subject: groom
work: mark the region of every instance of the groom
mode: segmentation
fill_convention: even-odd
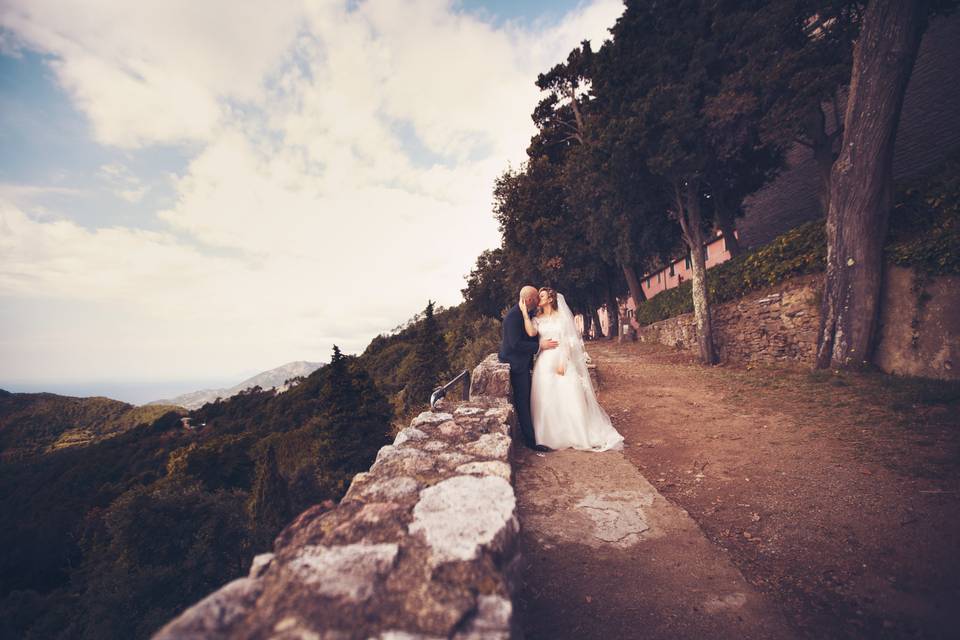
[[[527,285],[520,290],[521,302],[513,306],[503,320],[502,342],[498,355],[499,361],[510,364],[510,376],[513,393],[514,404],[518,417],[522,437],[527,447],[539,451],[550,451],[548,447],[536,443],[530,408],[531,373],[534,355],[539,351],[556,348],[558,344],[555,340],[540,340],[536,337],[528,336],[524,327],[524,320],[519,306],[523,303],[531,314],[537,308],[538,300],[538,291],[535,287]]]

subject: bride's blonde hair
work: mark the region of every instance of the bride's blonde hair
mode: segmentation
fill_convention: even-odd
[[[554,289],[549,287],[543,287],[539,289],[540,293],[546,292],[548,297],[548,301],[552,306],[554,311],[558,311],[557,300],[557,295]]]

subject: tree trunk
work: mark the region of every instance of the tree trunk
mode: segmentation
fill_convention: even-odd
[[[822,215],[827,216],[829,209],[831,182],[831,171],[837,156],[834,150],[834,141],[840,134],[839,130],[831,134],[826,133],[826,119],[822,109],[819,105],[814,109],[806,129],[807,134],[810,139],[818,179],[817,190],[817,197]]]
[[[591,305],[592,307],[591,315],[595,333],[595,338],[599,339],[604,337],[603,329],[600,320],[598,310],[596,306]]]
[[[895,139],[904,96],[927,19],[928,2],[908,2],[901,0],[876,0],[867,6],[859,38],[855,46],[849,96],[844,121],[844,137],[840,155],[832,169],[829,210],[827,220],[827,262],[816,363],[817,368],[860,366],[869,362],[876,332],[882,273],[882,251],[892,199],[892,164]]]
[[[583,321],[583,325],[582,338],[585,340],[589,340],[591,336],[590,334],[590,330],[592,323],[593,318],[591,313],[588,311],[582,314]]]
[[[690,180],[685,187],[686,199],[682,197],[679,185],[675,186],[676,205],[684,239],[690,249],[692,268],[692,294],[701,362],[709,365],[716,364],[718,360],[714,346],[709,303],[705,284],[706,272],[704,250],[704,235],[702,229],[702,219],[699,190],[695,181]]]
[[[641,284],[632,265],[624,264],[622,268],[629,287],[630,294],[634,301],[634,305],[637,306],[641,302],[646,300]]]
[[[723,234],[726,250],[730,253],[731,259],[736,257],[742,253],[742,249],[736,236],[735,232],[734,217],[733,213],[721,195],[714,194],[715,202],[714,202],[717,224]]]
[[[608,290],[607,314],[609,326],[608,337],[611,340],[619,336],[620,323],[619,312],[619,306],[617,298],[611,286]]]

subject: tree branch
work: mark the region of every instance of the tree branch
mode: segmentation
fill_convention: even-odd
[[[843,126],[839,116],[839,110],[837,96],[840,87],[836,87],[831,95],[831,99],[835,128],[834,136],[831,136],[831,140],[836,139],[836,134],[842,131]]]
[[[682,195],[678,184],[674,181],[674,196],[677,209],[676,210],[677,218],[680,224],[684,239],[691,248],[693,250],[689,228],[686,218]]]

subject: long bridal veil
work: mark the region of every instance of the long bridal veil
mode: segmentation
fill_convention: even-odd
[[[581,335],[576,325],[573,313],[565,301],[563,294],[557,293],[557,309],[560,315],[560,338],[558,347],[564,351],[565,360],[581,382],[586,384],[593,396],[593,392],[588,370],[586,352]]]
[[[576,325],[572,311],[567,304],[563,295],[557,293],[557,309],[559,313],[559,342],[558,347],[562,352],[561,357],[567,364],[567,375],[574,374],[579,384],[573,385],[573,395],[579,397],[569,398],[565,404],[570,414],[581,416],[587,441],[579,444],[576,448],[587,448],[597,451],[612,449],[621,449],[623,445],[623,436],[614,428],[608,415],[598,403],[587,367],[587,356],[581,335]]]

